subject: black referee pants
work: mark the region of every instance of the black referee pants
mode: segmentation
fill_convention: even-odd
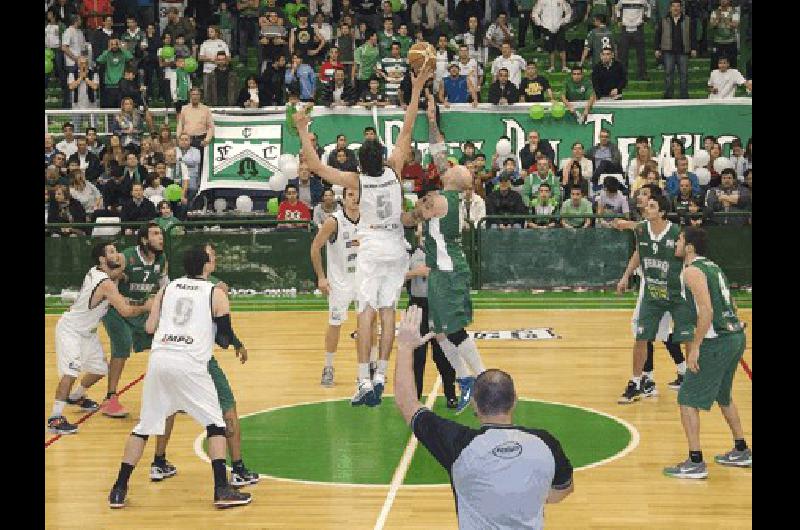
[[[414,350],[413,359],[413,368],[417,393],[417,398],[420,399],[423,385],[423,379],[427,355],[428,344],[431,344],[433,351],[432,357],[442,378],[445,396],[449,400],[456,399],[455,386],[455,371],[447,359],[437,341],[432,338],[426,343],[420,346]],[[429,332],[428,313],[428,302],[427,298],[410,297],[409,305],[416,305],[422,309],[422,321],[420,325],[420,335],[423,336]]]

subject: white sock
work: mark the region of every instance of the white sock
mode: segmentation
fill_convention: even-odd
[[[461,357],[456,347],[446,338],[445,338],[440,341],[437,340],[443,352],[453,368],[454,368],[456,375],[459,379],[471,376],[469,369],[464,361]]]
[[[686,370],[687,366],[685,361],[684,361],[677,365],[677,370],[679,375],[685,375]]]
[[[650,380],[653,380],[653,371],[649,371],[651,372],[643,372],[643,376],[647,376]]]
[[[631,381],[635,383],[637,389],[641,388],[641,376],[632,376],[630,380]]]
[[[377,373],[381,375],[385,376],[386,372],[388,368],[389,362],[390,361],[386,360],[379,359],[377,362]]]
[[[52,411],[51,416],[51,417],[55,417],[63,415],[63,411],[66,405],[66,401],[55,400]]]
[[[370,352],[370,362],[374,363],[376,362],[380,362],[378,361],[379,353],[379,348],[376,344],[376,346],[372,346]]]
[[[69,399],[72,400],[76,400],[82,398],[85,394],[87,389],[82,386],[79,384],[69,395]]]
[[[457,350],[462,359],[469,365],[476,377],[486,370],[482,362],[482,360],[476,344],[472,337],[469,337],[461,343],[457,348]]]
[[[328,367],[332,367],[334,358],[335,352],[326,352],[325,355],[325,366]]]
[[[369,367],[369,363],[358,363],[358,380],[369,380],[370,378]]]

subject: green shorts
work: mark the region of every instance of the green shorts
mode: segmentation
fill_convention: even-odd
[[[151,348],[153,335],[146,333],[145,328],[145,324],[148,317],[147,313],[131,318],[123,318],[113,307],[108,310],[106,315],[103,319],[103,323],[110,339],[111,347],[111,358],[129,358],[132,349],[136,352],[140,352]]]
[[[692,340],[694,336],[695,324],[690,306],[686,300],[682,298],[662,301],[649,298],[644,296],[637,306],[637,311],[634,317],[634,327],[636,340],[654,341],[656,338],[660,322],[665,313],[669,312],[673,322],[672,341],[678,343],[687,342]]]
[[[451,272],[432,269],[428,277],[428,314],[430,331],[437,333],[451,334],[465,328],[473,321],[473,310],[470,295],[471,274],[467,271],[461,272]]]
[[[687,369],[678,396],[678,403],[684,406],[706,410],[709,410],[715,401],[722,406],[728,406],[731,401],[731,392],[734,376],[745,349],[745,336],[744,332],[725,335],[712,339],[705,339],[700,346],[699,365],[699,370],[696,374]]]
[[[235,405],[235,399],[226,376],[219,365],[215,357],[213,355],[208,362],[208,371],[211,376],[213,382],[216,389],[221,410],[224,413],[232,409]]]

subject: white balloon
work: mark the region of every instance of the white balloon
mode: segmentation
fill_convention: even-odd
[[[511,143],[508,139],[502,138],[497,142],[496,147],[496,153],[500,156],[508,156],[511,152]]]
[[[297,178],[298,174],[298,165],[297,161],[287,161],[284,165],[283,169],[280,172],[289,180]]]
[[[240,195],[236,200],[236,210],[241,212],[245,212],[247,213],[252,212],[253,203],[251,198],[246,195]]]
[[[221,197],[216,199],[215,200],[213,204],[214,209],[217,213],[221,213],[224,212],[227,207],[227,200]]]
[[[273,174],[270,178],[268,184],[271,189],[269,190],[283,192],[288,182],[288,178],[286,174],[279,171]]]
[[[710,159],[709,153],[705,149],[701,149],[694,155],[693,160],[695,168],[705,166],[709,163]]]
[[[283,172],[285,166],[287,162],[293,161],[293,162],[297,163],[297,159],[294,155],[286,153],[281,155],[278,159],[277,165],[279,170]]]
[[[698,181],[701,186],[706,185],[709,183],[711,176],[710,171],[704,167],[700,167],[693,170],[698,179]]]
[[[733,169],[733,164],[729,158],[720,156],[716,159],[713,166],[717,173],[721,173],[725,169]]]

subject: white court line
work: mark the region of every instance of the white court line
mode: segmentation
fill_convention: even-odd
[[[393,476],[388,494],[373,530],[382,530],[399,488],[403,481],[410,465],[414,453],[419,442],[413,432],[412,432],[400,462],[397,467]],[[427,398],[425,403],[425,407],[432,410],[441,382],[441,378],[438,374],[433,388]]]

